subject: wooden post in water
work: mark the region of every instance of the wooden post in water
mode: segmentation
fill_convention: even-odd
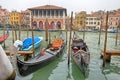
[[[108,10],[107,12],[106,19],[106,23],[105,34],[105,38],[104,45],[103,58],[103,68],[105,66],[106,58],[106,52],[107,40],[107,35],[108,23]]]
[[[70,54],[71,42],[71,37],[72,31],[72,27],[73,23],[72,25],[73,19],[73,12],[71,12],[71,19],[70,32],[69,43],[68,56],[68,67],[70,63]]]
[[[17,29],[17,25],[15,25],[15,40],[17,40],[17,31],[16,33]]]
[[[67,40],[68,36],[67,33],[68,35],[68,30],[66,28],[66,46],[67,44]]]
[[[19,40],[21,40],[21,25],[19,25],[18,29],[19,27]]]
[[[83,28],[84,29],[83,34],[83,40],[85,40],[85,25],[86,27],[85,23],[86,25],[85,19],[86,21],[86,16],[84,16]]]
[[[4,26],[3,34],[4,36],[5,34],[5,25],[4,23],[3,27]],[[5,41],[4,42],[4,49],[5,47]],[[4,37],[5,40],[5,36]]]
[[[49,45],[51,42],[51,35],[49,30]]]
[[[29,26],[27,24],[27,39],[29,35],[28,33],[29,31]]]
[[[44,40],[48,41],[48,25],[49,27],[48,19],[46,19],[45,26],[45,35],[46,39]]]
[[[33,25],[33,14],[31,10],[31,21],[32,33],[32,49],[34,53],[34,36]],[[35,56],[34,54],[32,55]]]
[[[119,19],[117,28],[116,37],[115,46],[117,46],[118,34],[118,29],[120,25],[120,21]]]
[[[102,24],[103,20],[102,22],[102,15],[101,18],[101,23],[100,27],[99,36],[98,45],[100,45],[101,34]]]
[[[12,26],[12,40],[14,44],[14,33],[13,24]]]
[[[67,26],[68,28],[67,24],[68,25],[66,21],[66,31],[65,29],[66,33],[66,44],[67,46],[67,42],[68,34],[67,36],[68,32],[68,30]]]

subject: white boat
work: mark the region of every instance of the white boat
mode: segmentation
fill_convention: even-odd
[[[108,29],[108,32],[111,33],[116,33],[118,31],[115,29]]]

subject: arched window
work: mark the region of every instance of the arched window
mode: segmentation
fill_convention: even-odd
[[[58,28],[56,29],[61,29],[61,23],[62,22],[58,21],[56,27]]]
[[[49,29],[54,29],[55,24],[53,20],[50,25]]]
[[[35,20],[33,23],[34,28],[35,27],[37,27],[37,22]]]
[[[43,29],[43,22],[41,20],[39,23],[39,29]]]

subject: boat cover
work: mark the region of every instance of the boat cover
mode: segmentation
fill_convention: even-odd
[[[31,44],[32,46],[32,38],[30,37],[26,39],[23,41],[23,44],[24,48],[28,48]],[[40,37],[34,37],[34,43],[35,43],[42,40],[44,38]]]

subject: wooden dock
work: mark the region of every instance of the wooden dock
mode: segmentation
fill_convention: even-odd
[[[30,56],[35,52],[33,51],[18,51],[17,53],[21,56],[25,57],[24,58],[24,60],[28,60],[29,56]],[[10,51],[5,51],[5,53],[9,56],[10,55]],[[11,55],[15,55],[13,54],[11,53]]]
[[[105,54],[103,50],[101,55],[103,58],[104,60],[105,58],[105,62],[110,62],[111,60],[111,56],[120,56],[120,50],[106,50]]]
[[[33,51],[18,51],[18,54],[23,55],[30,55],[34,53]],[[10,55],[10,51],[6,51],[4,52],[8,55]]]

